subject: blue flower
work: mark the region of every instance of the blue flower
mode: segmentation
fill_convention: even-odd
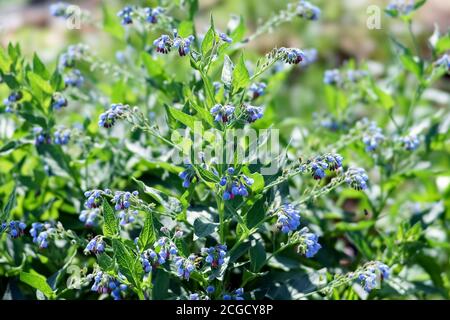
[[[115,300],[121,300],[122,296],[120,295],[125,292],[128,288],[127,284],[122,283],[119,273],[119,278],[115,278],[101,271],[99,271],[94,274],[89,276],[94,279],[94,283],[91,288],[91,291],[97,292],[101,294],[104,293],[110,293],[111,297]]]
[[[64,2],[57,2],[59,3],[51,4],[49,7],[50,14],[55,17],[62,17],[67,18],[68,16],[67,10],[69,6],[69,4]]]
[[[211,285],[206,288],[206,292],[209,294],[211,294],[215,292],[215,287]]]
[[[120,225],[126,225],[130,223],[133,223],[136,219],[138,212],[137,210],[123,210],[119,212],[118,216]]]
[[[357,190],[363,190],[367,189],[368,175],[367,177],[366,171],[362,168],[351,168],[349,169],[348,169],[345,175],[346,175],[345,182],[351,187]]]
[[[54,132],[54,143],[60,145],[65,145],[69,143],[71,134],[70,130],[66,129],[58,129],[58,130]]]
[[[156,48],[156,51],[159,53],[166,54],[171,51],[172,43],[173,45],[172,41],[168,35],[161,35],[160,37],[155,40],[154,40],[153,44]]]
[[[5,222],[1,223],[0,226],[0,233],[5,232],[9,234],[10,238],[15,239],[23,235],[26,227],[26,223],[19,221],[10,221],[9,223]]]
[[[326,70],[324,74],[324,77],[323,82],[326,84],[331,85],[340,84],[342,81],[341,75],[339,70],[337,69],[334,69],[330,70]]]
[[[416,135],[407,135],[409,136],[402,137],[401,136],[400,141],[404,149],[408,151],[413,151],[417,149],[420,145],[420,141],[417,137]]]
[[[62,107],[66,107],[68,103],[66,98],[60,93],[54,93],[52,97],[52,108],[56,110],[58,110],[62,108]]]
[[[103,200],[102,197],[103,194],[108,194],[108,192],[100,190],[93,190],[87,191],[83,194],[87,199],[84,204],[86,208],[90,209],[97,208],[101,205]]]
[[[228,43],[232,43],[233,40],[226,34],[224,33],[219,33],[219,38],[223,41]]]
[[[285,48],[283,47],[278,50],[281,60],[289,64],[297,64],[303,61],[305,58],[303,51],[297,48]]]
[[[100,210],[97,208],[93,209],[82,210],[79,216],[79,220],[84,223],[84,226],[89,228],[95,226],[97,223],[97,218],[98,218],[100,214]]]
[[[51,224],[47,222],[43,223],[35,222],[36,223],[32,223],[32,227],[30,230],[30,234],[33,238],[33,242],[37,244],[39,248],[43,249],[47,248],[49,243],[48,242],[49,236],[50,236],[56,231]]]
[[[187,169],[183,171],[179,174],[179,176],[183,181],[182,185],[184,188],[188,188],[195,177],[195,171],[192,165],[188,164],[187,167]]]
[[[145,8],[146,20],[146,21],[150,23],[155,24],[158,22],[158,16],[164,12],[164,9],[160,7],[155,7],[157,8]]]
[[[248,123],[252,123],[259,119],[263,117],[263,108],[261,107],[253,106],[246,104],[244,104],[243,107],[246,119],[246,120]]]
[[[363,286],[365,291],[369,292],[378,286],[379,282],[378,274],[381,276],[380,280],[384,280],[389,278],[391,272],[389,267],[385,264],[381,262],[377,261],[373,261],[366,264],[362,272],[358,275],[358,279]]]
[[[289,204],[284,204],[278,209],[276,213],[278,217],[277,222],[277,227],[284,233],[288,233],[291,231],[295,231],[300,225],[300,213],[293,205]]]
[[[89,241],[89,242],[85,248],[84,251],[85,254],[93,253],[94,254],[100,254],[104,252],[105,248],[105,244],[102,238],[103,237],[97,236]]]
[[[211,115],[213,115],[216,122],[220,122],[225,123],[229,122],[233,117],[233,115],[235,111],[235,106],[234,106],[230,104],[224,106],[220,104],[215,104],[210,110]]]
[[[438,59],[435,63],[435,66],[438,67],[444,68],[447,72],[448,73],[450,73],[450,57],[448,54],[444,54],[443,56]]]
[[[183,279],[189,280],[190,276],[193,271],[195,271],[195,266],[194,262],[195,260],[195,256],[191,254],[188,258],[184,258],[177,256],[174,261],[177,268],[177,272],[179,277]]]
[[[121,119],[125,117],[126,111],[128,111],[128,107],[127,105],[119,104],[112,104],[110,108],[105,112],[101,114],[100,113],[98,124],[102,127],[107,128],[111,128],[115,123],[118,119]]]
[[[366,151],[370,152],[375,151],[378,147],[385,139],[384,135],[382,134],[382,130],[373,122],[367,123],[369,125],[368,126],[362,140],[365,145],[365,147]]]
[[[302,0],[298,3],[296,10],[297,15],[308,20],[317,20],[319,19],[321,14],[321,10],[317,7],[313,5],[310,2]]]
[[[200,300],[199,294],[197,293],[192,293],[194,294],[190,294],[189,299],[190,300]]]
[[[303,67],[306,67],[312,64],[317,61],[318,56],[318,52],[317,49],[313,48],[311,49],[307,49],[303,50],[304,56],[304,60],[302,64]]]
[[[115,204],[114,208],[116,209],[114,210],[122,210],[129,209],[131,205],[130,199],[131,201],[132,196],[136,196],[138,194],[136,190],[132,193],[127,191],[116,191],[112,200],[111,201]]]
[[[51,138],[49,134],[45,132],[44,132],[43,128],[39,127],[34,127],[33,130],[35,137],[35,145],[50,144],[51,142]]]
[[[244,300],[244,298],[242,297],[244,293],[244,289],[242,288],[237,288],[231,296],[231,294],[227,294],[223,295],[223,300]]]
[[[64,77],[64,82],[66,86],[76,87],[80,87],[84,82],[84,78],[81,73],[80,70],[76,69],[74,69],[68,72]]]
[[[179,37],[180,36],[174,37],[173,43],[173,47],[176,48],[178,48],[178,51],[180,56],[184,56],[188,54],[190,51],[190,47],[194,39],[195,39],[193,35],[188,36],[190,37],[185,38]]]
[[[265,90],[267,85],[265,83],[259,82],[261,83],[253,83],[249,88],[249,93],[253,100],[265,94]]]
[[[218,268],[224,263],[224,259],[226,255],[227,251],[227,246],[225,245],[219,244],[214,247],[204,248],[202,248],[202,254],[206,256],[204,261],[214,269]]]
[[[129,6],[127,6],[117,13],[117,16],[122,18],[121,24],[124,25],[133,23],[132,17],[131,16],[133,12],[133,8]]]
[[[303,254],[308,258],[310,258],[314,256],[321,249],[321,245],[318,242],[318,237],[316,234],[309,232],[309,229],[305,227],[299,232],[295,236],[295,238],[297,238],[298,245],[297,250],[298,253]]]
[[[255,181],[251,178],[250,178],[243,174],[234,175],[235,171],[234,167],[229,167],[226,174],[222,177],[218,183],[220,187],[224,189],[223,198],[225,200],[229,200],[234,199],[234,197],[239,195],[245,197],[247,197],[249,194],[247,187],[250,187]]]
[[[386,11],[390,16],[395,17],[399,15],[401,16],[405,16],[411,13],[415,8],[414,0],[392,0],[388,5],[386,8]]]

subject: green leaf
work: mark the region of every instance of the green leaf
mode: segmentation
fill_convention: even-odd
[[[162,269],[158,269],[155,274],[154,278],[155,278],[154,286],[152,291],[153,295],[153,299],[158,300],[160,300],[167,299],[169,295],[169,288],[170,280],[169,273]]]
[[[112,270],[114,266],[114,262],[112,258],[108,255],[106,253],[102,253],[97,256],[97,262],[100,267],[103,271],[108,271]]]
[[[191,100],[189,100],[191,108],[195,110],[197,113],[196,115],[202,120],[204,120],[209,126],[213,127],[214,125],[214,120],[210,112],[193,101]]]
[[[48,94],[52,94],[53,90],[51,86],[48,81],[44,80],[42,77],[35,73],[31,71],[27,73],[27,76],[30,82],[31,87],[35,90],[37,89],[43,92]]]
[[[4,48],[0,46],[0,71],[4,73],[8,73],[12,62]]]
[[[106,4],[104,1],[102,6],[103,16],[103,26],[106,32],[110,33],[113,36],[120,40],[123,40],[124,36],[124,29],[120,23],[120,19],[116,16]]]
[[[113,239],[112,243],[116,261],[118,265],[120,271],[128,280],[132,284],[137,288],[140,288],[140,280],[142,276],[142,267],[138,258],[134,257],[131,252],[134,252],[118,239]]]
[[[249,229],[253,228],[255,226],[263,220],[266,216],[265,205],[264,206],[265,200],[264,196],[262,198],[256,201],[251,208],[247,213],[245,217],[246,224]]]
[[[169,195],[157,189],[148,186],[143,182],[133,177],[133,179],[138,185],[141,190],[145,193],[151,196],[154,200],[165,208],[169,212],[173,212],[178,213],[182,211],[182,205],[180,201],[175,197]]]
[[[50,286],[46,281],[45,277],[39,274],[35,273],[31,273],[21,272],[20,275],[20,281],[27,284],[32,287],[40,291],[48,298],[54,297],[54,293]]]
[[[194,117],[183,112],[173,107],[167,106],[169,107],[166,107],[169,114],[175,119],[184,125],[194,130],[195,121],[196,121],[195,117]]]
[[[1,147],[0,148],[0,154],[6,154],[25,144],[23,142],[14,140],[15,141],[10,141]]]
[[[232,30],[230,37],[232,38],[234,42],[237,42],[242,41],[245,35],[246,27],[245,25],[243,16],[241,16],[237,19],[239,19],[239,22],[237,26],[234,30]]]
[[[14,186],[13,189],[3,210],[0,217],[0,223],[5,221],[9,220],[10,213],[14,207],[16,202],[16,186]]]
[[[139,247],[142,251],[148,248],[148,246],[149,246],[156,241],[156,232],[153,221],[153,216],[151,212],[145,212],[146,216],[145,215],[144,225],[139,236]]]
[[[450,50],[450,32],[445,35],[439,38],[435,46],[436,53],[440,55],[441,54],[449,50]]]
[[[253,240],[252,246],[249,250],[250,260],[251,270],[254,272],[258,272],[264,265],[266,258],[266,254],[264,246],[262,243],[262,239],[257,239],[259,240]]]
[[[232,74],[233,78],[232,80],[233,92],[237,92],[238,91],[242,88],[246,88],[250,82],[250,78],[249,73],[245,65],[245,62],[243,54],[242,54],[239,59],[239,60],[234,69]]]
[[[193,226],[194,228],[194,234],[199,238],[203,238],[215,232],[218,228],[219,223],[214,223],[210,221],[206,221],[206,220],[199,217],[199,218],[195,219]]]
[[[405,52],[404,54],[400,55],[400,60],[402,63],[405,69],[415,74],[418,79],[421,79],[422,73],[422,65],[420,62],[416,62],[416,61],[410,52]]]
[[[218,183],[220,181],[219,177],[218,177],[211,172],[205,169],[200,166],[194,166],[194,167],[201,178],[203,180],[206,182]]]
[[[34,53],[33,60],[33,69],[34,73],[35,73],[44,79],[48,80],[49,78],[49,74],[45,66],[36,53]]]
[[[209,29],[205,35],[201,45],[201,51],[204,57],[205,57],[211,54],[211,51],[214,46],[216,42],[216,35],[214,27],[214,23],[211,15],[211,25]]]
[[[234,64],[233,63],[228,55],[225,55],[224,58],[224,63],[222,71],[221,80],[227,88],[231,88],[233,77]]]
[[[372,87],[380,103],[384,108],[389,110],[390,109],[395,105],[394,99],[389,94],[385,92],[374,83],[372,83]]]
[[[178,33],[181,37],[185,38],[193,34],[194,32],[194,26],[192,21],[190,21],[184,20],[186,21],[182,21],[178,26]]]
[[[103,234],[108,237],[114,237],[118,235],[119,233],[119,222],[111,205],[108,203],[107,198],[103,198],[103,213],[104,219],[103,230]]]

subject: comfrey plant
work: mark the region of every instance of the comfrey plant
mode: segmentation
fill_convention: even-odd
[[[244,17],[234,16],[218,30],[214,22],[215,9],[206,28],[202,26],[196,1],[159,1],[159,7],[141,7],[132,2],[113,10],[108,2],[102,9],[104,31],[113,37],[107,51],[81,44],[71,44],[47,67],[36,54],[30,62],[17,44],[0,49],[0,128],[0,252],[0,276],[13,295],[17,288],[25,298],[56,299],[178,299],[201,300],[448,298],[447,270],[448,244],[446,207],[448,160],[448,110],[440,105],[446,95],[434,84],[449,73],[449,35],[435,31],[427,45],[421,48],[411,26],[423,1],[392,1],[385,13],[405,23],[410,39],[389,35],[395,52],[380,64],[349,60],[340,66],[332,43],[320,44],[311,37],[301,38],[307,49],[291,47],[280,37],[273,37],[277,46],[262,56],[255,41],[285,22],[296,21],[313,34],[321,28],[321,10],[315,1],[294,1],[251,31]],[[71,20],[70,4],[58,3],[49,8],[53,16]],[[94,21],[91,28],[97,32],[102,23]]]

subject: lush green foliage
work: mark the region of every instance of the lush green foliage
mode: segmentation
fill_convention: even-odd
[[[407,41],[390,36],[394,58],[376,76],[367,63],[350,60],[338,69],[325,71],[321,87],[305,84],[303,90],[316,90],[318,104],[313,109],[286,115],[283,96],[290,79],[320,72],[314,68],[317,52],[279,46],[262,56],[247,47],[270,29],[297,19],[320,26],[320,10],[305,1],[292,4],[250,34],[243,17],[234,19],[227,30],[217,30],[212,13],[207,33],[199,36],[194,23],[198,8],[198,1],[161,1],[164,9],[124,8],[117,17],[111,7],[103,6],[103,29],[122,49],[113,57],[100,57],[84,44],[71,45],[53,64],[44,65],[37,52],[32,58],[23,56],[19,42],[0,49],[0,95],[6,99],[0,110],[0,224],[0,293],[4,298],[73,299],[123,298],[128,299],[329,299],[448,298],[450,291],[450,254],[448,106],[441,108],[428,96],[436,92],[433,88],[450,71],[450,34],[431,34],[428,53],[407,45],[417,41],[412,31]],[[235,158],[226,163],[221,155],[212,160],[199,153],[197,132],[201,132],[201,148],[224,146],[227,135],[237,129],[252,129],[270,129],[279,134],[279,152],[266,162],[254,162]],[[411,30],[414,15],[425,2],[420,0],[414,7],[388,7],[385,14],[404,22],[405,30]],[[248,153],[253,144],[269,144],[238,136],[239,148]],[[173,162],[175,152],[192,151],[178,163]],[[52,9],[52,15],[69,17],[63,7]],[[270,161],[278,166],[274,173],[262,174]],[[93,23],[88,13],[82,13],[88,23]]]

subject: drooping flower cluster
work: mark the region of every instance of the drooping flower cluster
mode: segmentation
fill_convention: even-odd
[[[32,227],[30,230],[30,234],[33,238],[33,242],[37,244],[38,245],[40,249],[44,249],[48,247],[48,242],[49,238],[56,230],[51,223],[47,222],[43,223],[37,222],[33,223],[32,222]]]
[[[297,15],[308,20],[317,20],[319,19],[321,14],[321,10],[317,7],[313,5],[310,2],[302,0],[298,3],[296,10]]]
[[[121,23],[123,25],[132,24],[133,22],[132,18],[133,8],[130,6],[126,6],[116,14],[118,17],[122,18]]]
[[[298,64],[304,60],[305,59],[305,55],[303,51],[297,48],[287,48],[281,47],[283,48],[278,49],[278,54],[280,55],[280,59],[286,63],[291,64]]]
[[[291,204],[287,203],[282,205],[276,212],[277,217],[278,215],[277,223],[277,227],[284,233],[288,233],[291,231],[295,231],[300,225],[300,212]]]
[[[358,279],[365,290],[365,291],[369,292],[378,286],[379,275],[381,276],[381,280],[388,279],[390,275],[390,268],[385,264],[378,261],[370,263],[366,265],[363,272],[359,274]]]
[[[375,122],[367,122],[367,128],[364,133],[362,140],[365,145],[365,147],[366,151],[370,152],[375,151],[378,147],[385,139],[381,128],[377,126]]]
[[[191,255],[187,258],[185,258],[178,256],[176,257],[174,261],[177,268],[177,273],[179,277],[184,279],[189,280],[191,273],[196,270],[195,265],[195,255]]]
[[[244,293],[244,289],[242,288],[238,288],[232,293],[234,294],[227,294],[223,295],[223,300],[244,300],[244,298],[242,297]]]
[[[98,122],[99,126],[106,128],[110,128],[114,125],[116,121],[125,117],[127,111],[128,111],[129,107],[128,105],[118,104],[112,104],[110,108],[99,116],[99,120]]]
[[[362,168],[351,168],[346,171],[345,176],[345,180],[348,185],[353,188],[357,190],[363,190],[367,189],[368,176],[367,175],[366,171]]]
[[[11,92],[8,97],[3,100],[3,104],[4,104],[6,108],[5,109],[6,112],[12,112],[15,104],[21,100],[23,96],[22,92],[18,91],[14,92]]]
[[[400,142],[404,149],[408,151],[413,151],[417,149],[420,145],[420,141],[418,137],[415,135],[411,134],[400,138]]]
[[[21,221],[10,221],[9,223],[5,222],[1,223],[0,226],[0,233],[7,232],[5,233],[9,234],[10,238],[15,239],[23,235],[26,227],[25,223]]]
[[[67,100],[61,93],[57,92],[53,94],[52,99],[52,108],[56,110],[60,110],[61,108],[66,107],[68,103]]]
[[[97,292],[101,294],[102,293],[107,294],[105,293],[110,293],[112,298],[115,300],[121,300],[122,296],[120,295],[128,289],[127,285],[123,283],[120,280],[113,277],[112,276],[102,272],[103,271],[98,271],[94,275],[90,275],[94,278],[94,283],[92,287],[91,286],[91,291]]]
[[[129,192],[127,191],[116,191],[112,200],[112,202],[116,205],[114,206],[115,210],[124,210],[130,208],[131,203],[130,202],[130,198],[133,196],[138,196],[138,191]]]
[[[65,145],[69,143],[71,135],[71,130],[62,128],[57,130],[54,133],[54,137],[53,139],[55,144],[61,145]]]
[[[254,106],[248,104],[244,104],[243,107],[243,112],[245,116],[245,120],[249,123],[252,123],[259,119],[261,119],[263,116],[263,109],[262,107]]]
[[[75,66],[75,62],[81,60],[85,55],[88,50],[88,46],[84,44],[75,44],[77,45],[72,45],[68,46],[67,50],[63,53],[60,56],[58,64],[59,69],[62,71],[66,68],[72,68]]]
[[[79,216],[79,220],[84,223],[84,226],[89,228],[95,226],[97,223],[97,218],[98,218],[100,214],[100,210],[97,208],[93,208],[95,209],[90,209],[82,210]]]
[[[227,251],[227,246],[225,245],[219,244],[215,246],[207,248],[202,248],[201,252],[205,256],[205,262],[209,265],[214,269],[219,267],[224,263],[224,259],[226,255]]]
[[[144,272],[148,273],[158,266],[164,264],[172,256],[177,258],[178,250],[176,246],[169,238],[165,237],[160,237],[154,244],[154,249],[148,249],[143,252],[140,259]]]
[[[156,39],[153,43],[158,53],[166,54],[170,52],[172,48],[177,48],[180,56],[184,56],[190,53],[191,49],[190,48],[194,39],[195,39],[193,35],[188,36],[187,38],[183,38],[178,35],[177,31],[174,31],[173,35],[173,39],[168,35],[163,35]]]
[[[233,167],[229,167],[226,171],[226,173],[221,179],[219,183],[220,187],[224,187],[223,200],[232,200],[236,196],[241,195],[239,196],[247,197],[249,193],[247,188],[252,186],[254,182],[252,178],[245,176],[247,175],[241,174],[235,175],[235,170]]]
[[[35,137],[35,145],[50,144],[51,144],[51,138],[49,134],[45,132],[44,132],[43,128],[39,127],[34,127],[33,130]]]
[[[256,99],[261,96],[265,94],[265,90],[267,86],[265,83],[261,82],[257,83],[253,83],[249,88],[249,93],[252,99]]]
[[[82,86],[84,82],[84,78],[79,69],[73,69],[64,75],[64,82],[66,86],[73,87],[78,87]]]
[[[318,236],[310,231],[307,227],[305,227],[299,231],[294,233],[291,237],[289,241],[297,244],[297,253],[304,255],[308,258],[312,258],[321,248],[321,246],[318,242]]]
[[[105,248],[105,243],[102,238],[101,236],[97,236],[92,239],[89,242],[84,250],[84,253],[87,254],[91,253],[94,254],[100,254],[104,252]]]
[[[196,175],[195,176],[195,171],[191,164],[187,164],[187,168],[179,174],[179,176],[183,181],[182,185],[184,188],[188,188]]]
[[[231,104],[228,104],[224,106],[220,104],[216,104],[210,109],[210,113],[214,116],[214,120],[217,122],[228,123],[233,117],[235,110],[235,106]]]
[[[55,17],[60,17],[67,18],[71,15],[68,12],[69,4],[64,2],[59,2],[57,3],[51,4],[49,7],[50,14]]]
[[[158,22],[158,16],[164,13],[164,9],[160,7],[152,8],[148,8],[150,7],[144,9],[146,16],[146,21],[150,23],[155,24]]]
[[[123,210],[119,212],[118,216],[120,225],[124,226],[125,225],[132,223],[135,221],[136,221],[136,217],[138,213],[138,211],[136,210]]]
[[[391,0],[391,1],[386,8],[386,11],[389,15],[394,17],[399,16],[405,16],[410,14],[415,8],[414,0]]]
[[[99,190],[95,190],[85,191],[84,195],[87,199],[84,204],[86,208],[91,209],[100,207],[102,203],[102,195],[105,193],[109,194],[110,190],[105,191]]]
[[[320,180],[326,176],[326,170],[330,170],[333,171],[337,170],[342,167],[343,157],[339,154],[333,154],[330,153],[326,154],[317,156],[311,160],[309,160],[304,164],[301,165],[301,171],[307,171],[311,172],[312,176],[315,180]]]

